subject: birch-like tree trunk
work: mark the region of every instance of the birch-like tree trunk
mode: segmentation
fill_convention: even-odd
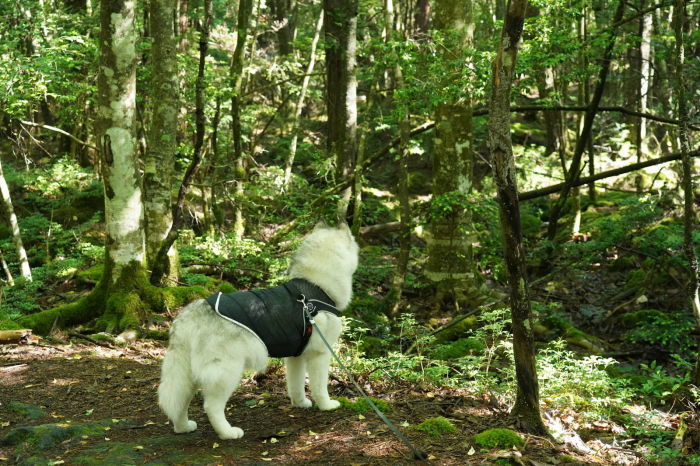
[[[694,161],[690,156],[689,120],[685,79],[685,50],[684,37],[687,18],[685,0],[676,0],[674,7],[674,26],[676,65],[675,91],[679,124],[679,139],[682,156],[682,184],[684,196],[684,248],[689,265],[689,284],[688,288],[690,304],[696,321],[696,326],[700,331],[700,270],[692,236],[697,227],[697,208],[694,204],[694,197],[693,174],[697,173],[694,169]],[[693,384],[700,387],[700,355],[698,357],[693,378]],[[695,339],[700,346],[700,335]]]
[[[22,239],[17,218],[13,206],[8,185],[5,179],[1,161],[0,162],[0,200],[2,203],[2,207],[7,216],[9,223],[17,256],[19,261],[21,275],[28,281],[32,281],[32,275],[27,256]],[[11,274],[9,278],[11,282]]]
[[[328,135],[327,144],[329,155],[336,160],[336,183],[345,180],[352,174],[356,158],[357,146],[357,82],[355,74],[356,58],[356,35],[358,8],[358,0],[323,0],[325,37],[326,43],[326,99],[328,118]],[[352,188],[348,186],[341,194],[337,212],[339,219],[346,220]]]
[[[510,96],[519,43],[521,38],[527,4],[527,0],[509,0],[497,54],[493,67],[489,112],[488,130],[494,177],[497,186],[502,234],[510,298],[513,334],[513,340],[517,385],[516,401],[511,413],[519,427],[525,431],[542,435],[547,433],[541,417],[539,403],[539,389],[535,361],[535,352],[530,303],[527,285],[525,258],[521,228],[515,168],[510,131]]]
[[[175,156],[177,148],[177,140],[179,100],[179,87],[177,73],[177,45],[174,33],[174,21],[176,0],[151,0],[150,5],[151,32],[153,39],[152,53],[153,73],[151,84],[151,100],[153,106],[150,130],[148,136],[148,149],[144,162],[144,207],[147,260],[148,267],[152,267],[160,247],[172,226],[172,192]],[[178,263],[177,248],[173,245],[168,252],[165,279],[174,284],[178,278]]]
[[[432,182],[434,207],[430,225],[430,235],[428,239],[428,259],[425,274],[435,285],[434,307],[439,310],[445,301],[451,300],[461,305],[478,305],[482,281],[474,263],[469,212],[463,206],[474,185],[474,153],[472,141],[472,113],[471,98],[468,91],[458,101],[446,100],[438,104],[436,108]],[[434,27],[445,34],[447,42],[443,48],[443,60],[449,63],[457,61],[463,50],[472,44],[474,26],[471,0],[438,0],[435,4]],[[448,40],[454,33],[460,38],[455,41]],[[446,79],[459,79],[448,74]]]

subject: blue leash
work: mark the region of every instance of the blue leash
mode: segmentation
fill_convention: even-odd
[[[426,460],[427,456],[424,452],[416,448],[401,432],[385,415],[367,395],[354,378],[349,370],[334,351],[318,327],[311,313],[315,307],[311,302],[307,302],[303,293],[297,301],[302,303],[304,313],[316,332],[318,333],[323,342],[339,365],[343,369],[350,380],[357,390],[364,398],[377,415],[389,428],[414,454],[414,459],[421,460]],[[327,302],[325,304],[330,306]]]

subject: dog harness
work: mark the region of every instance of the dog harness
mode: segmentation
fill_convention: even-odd
[[[304,305],[309,310],[312,317],[323,311],[339,317],[340,313],[335,307],[335,303],[321,288],[306,280],[295,278],[281,285],[271,288],[226,294],[219,292],[205,299],[219,316],[253,333],[266,347],[270,357],[290,357],[300,355],[307,345],[312,333],[312,326],[304,311]]]

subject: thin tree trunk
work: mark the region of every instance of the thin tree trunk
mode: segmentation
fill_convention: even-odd
[[[243,77],[243,71],[248,33],[253,6],[253,0],[240,0],[237,23],[237,40],[232,61],[230,75],[232,87],[232,93],[231,106],[233,146],[232,160],[235,168],[235,192],[234,219],[234,236],[238,239],[243,237],[245,226],[242,207],[245,184],[247,177],[247,163],[243,154],[242,141],[242,133],[240,117],[241,109],[241,97]]]
[[[202,149],[204,142],[205,125],[204,102],[205,75],[206,59],[208,52],[209,34],[211,22],[211,0],[204,0],[204,15],[200,28],[198,73],[195,88],[195,139],[192,160],[186,171],[178,193],[177,201],[172,207],[172,226],[159,249],[152,267],[151,283],[157,285],[161,283],[166,273],[167,257],[168,252],[178,237],[181,226],[182,228],[185,199],[191,183],[201,163]]]
[[[527,5],[527,0],[509,0],[499,46],[493,69],[488,128],[494,175],[497,187],[503,241],[509,288],[517,385],[516,401],[511,413],[519,427],[525,431],[542,435],[547,433],[541,417],[539,403],[539,388],[535,363],[535,351],[522,236],[515,170],[510,131],[510,117],[509,110],[512,82],[517,56],[517,48],[521,37]]]
[[[558,221],[570,190],[576,180],[579,176],[581,160],[591,134],[594,119],[601,101],[607,77],[609,70],[616,37],[619,30],[616,28],[611,30],[601,63],[601,68],[599,72],[597,84],[592,98],[585,115],[582,131],[579,135],[569,168],[566,174],[566,181],[559,197],[551,208],[547,235],[548,239],[553,240],[556,235],[558,227]],[[613,21],[614,24],[620,21],[624,12],[625,0],[620,0]]]
[[[162,243],[172,228],[172,189],[177,141],[179,98],[179,90],[177,68],[176,42],[174,32],[175,0],[150,0],[151,32],[153,36],[152,56],[153,70],[151,93],[153,108],[150,130],[148,136],[148,149],[144,162],[144,209],[146,237],[147,265],[152,268]],[[168,253],[165,266],[166,278],[172,283],[176,283],[178,278],[178,265],[177,248],[173,244]]]
[[[16,252],[18,258],[22,277],[29,281],[32,281],[32,275],[27,256],[23,243],[17,218],[13,206],[8,185],[4,176],[1,160],[0,162],[0,195],[4,212],[6,212],[11,230]]]
[[[678,117],[681,123],[679,127],[679,136],[682,159],[682,182],[684,197],[684,248],[689,265],[689,299],[696,322],[696,326],[700,330],[700,269],[692,238],[693,234],[697,227],[697,209],[694,203],[694,189],[692,176],[695,172],[693,161],[690,156],[690,144],[688,130],[688,119],[687,96],[685,86],[685,50],[684,37],[687,18],[685,0],[676,0],[674,8],[674,33],[676,45],[676,72],[675,89]],[[693,379],[693,384],[700,387],[700,355],[697,358]],[[700,347],[700,335],[695,339]]]
[[[15,284],[12,274],[4,257],[1,250],[0,251],[0,263],[2,267],[3,271],[5,275],[7,284],[11,287]]]
[[[312,40],[309,60],[303,80],[298,99],[296,104],[294,118],[291,130],[292,137],[288,156],[285,165],[283,186],[286,190],[291,178],[292,169],[296,154],[298,141],[298,135],[302,111],[303,111],[305,97],[313,70],[315,65],[315,57],[317,45],[319,41],[323,24],[324,12],[321,8],[318,19],[313,39]]]

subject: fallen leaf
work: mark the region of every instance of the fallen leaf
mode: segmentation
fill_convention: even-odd
[[[358,415],[358,420],[364,420],[365,418],[366,417],[361,414]]]
[[[277,443],[278,441],[279,440],[274,437],[273,437],[271,438],[270,439],[270,443]]]
[[[265,456],[269,455],[269,451],[263,451],[261,454],[261,456]]]
[[[406,420],[404,421],[399,425],[402,427],[409,427],[410,425],[410,423]]]

